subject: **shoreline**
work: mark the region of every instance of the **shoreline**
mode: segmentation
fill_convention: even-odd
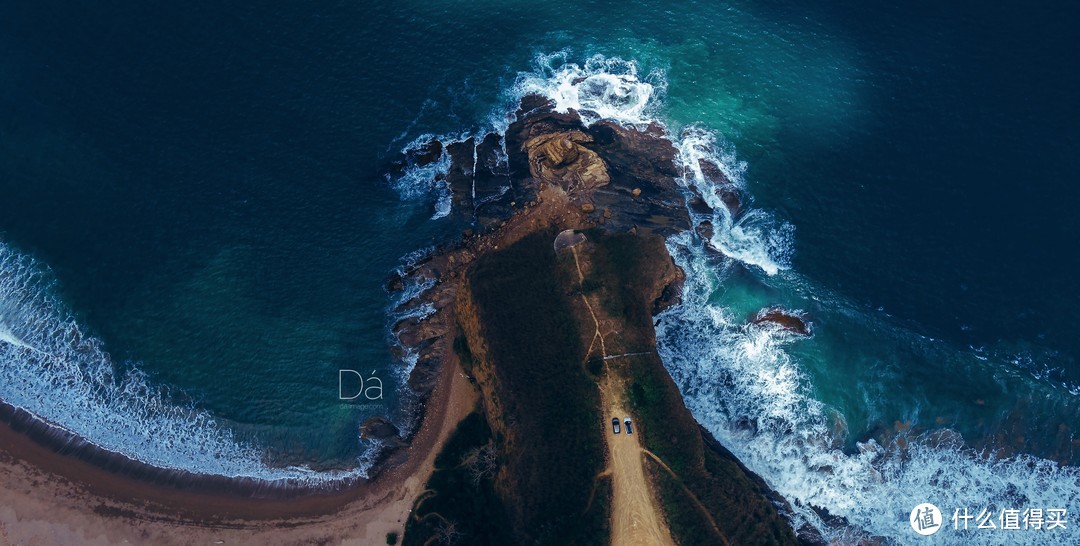
[[[182,491],[196,491],[240,498],[265,499],[284,499],[333,494],[368,482],[366,478],[358,477],[330,481],[322,488],[292,479],[270,480],[253,477],[197,473],[180,469],[160,467],[102,447],[62,427],[45,420],[25,410],[0,401],[0,424],[4,424],[10,431],[27,438],[33,443],[53,453],[78,460],[105,471],[141,482]]]
[[[331,492],[278,498],[239,495],[196,485],[185,487],[156,483],[106,469],[82,458],[60,452],[19,431],[6,421],[0,422],[0,543],[60,543],[111,544],[125,541],[187,544],[197,541],[232,541],[258,539],[266,543],[290,543],[323,540],[362,544],[381,543],[389,531],[401,533],[413,503],[433,470],[435,457],[460,420],[472,411],[477,399],[475,389],[462,374],[457,360],[451,357],[444,360],[434,388],[426,399],[424,416],[410,444],[389,455],[387,463],[375,477]]]
[[[658,125],[635,131],[604,120],[585,128],[576,112],[556,113],[542,96],[523,98],[517,121],[502,135],[491,133],[479,141],[428,143],[415,160],[429,160],[433,149],[450,158],[447,183],[476,228],[463,231],[462,238],[404,270],[387,284],[390,292],[402,291],[410,280],[434,285],[398,305],[399,311],[428,306],[432,312],[419,317],[407,314],[390,328],[398,349],[417,358],[407,383],[419,396],[417,408],[418,429],[407,445],[388,452],[373,478],[322,491],[296,484],[185,475],[99,455],[94,449],[0,407],[0,422],[16,416],[13,426],[0,425],[0,454],[0,538],[15,536],[16,542],[93,543],[141,542],[190,544],[196,541],[258,541],[262,543],[337,543],[382,544],[389,532],[403,533],[416,499],[422,497],[437,456],[458,423],[476,408],[482,394],[464,374],[458,356],[459,290],[473,260],[513,245],[544,229],[599,229],[632,237],[662,237],[695,229],[683,196],[675,182],[677,150]],[[505,176],[495,168],[471,173],[461,166],[496,153],[499,142],[516,152],[505,158],[505,169],[524,178],[509,191],[496,191]],[[639,304],[646,311],[678,297],[668,284],[654,288],[659,298]],[[363,424],[362,433],[378,439],[395,435],[395,428]],[[659,508],[650,501],[629,511],[659,515]],[[496,200],[474,203],[475,195],[496,194]],[[503,418],[488,416],[489,424],[496,428]],[[701,433],[695,421],[691,438]],[[30,434],[18,434],[20,422]],[[645,480],[637,467],[637,484]],[[491,393],[484,389],[485,408]]]

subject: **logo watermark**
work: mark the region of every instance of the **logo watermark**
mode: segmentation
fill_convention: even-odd
[[[383,382],[377,375],[377,370],[372,370],[370,375],[366,377],[358,371],[347,369],[339,369],[339,400],[353,401],[359,399],[369,401],[383,400]]]
[[[1038,507],[997,509],[993,507],[975,508],[963,507],[954,510],[951,518],[951,529],[958,531],[976,531],[980,532],[993,531],[1051,531],[1068,529],[1067,509],[1061,508]],[[923,503],[916,506],[909,515],[909,522],[913,530],[920,535],[927,536],[935,534],[943,528],[950,526],[943,518],[941,510],[933,504]]]
[[[991,508],[984,508],[975,513],[966,508],[955,510],[952,518],[953,528],[958,530],[977,529],[995,529],[1009,531],[1067,529],[1067,509],[1057,508],[1037,508],[1017,509],[1013,508],[997,511]]]
[[[910,513],[909,520],[911,526],[915,532],[921,535],[926,536],[932,535],[940,530],[943,522],[942,518],[942,514],[938,507],[929,503],[924,503],[916,506]]]

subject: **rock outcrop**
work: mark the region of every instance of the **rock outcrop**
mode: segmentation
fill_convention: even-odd
[[[537,136],[524,143],[524,151],[528,155],[530,171],[533,177],[542,182],[559,185],[563,190],[571,194],[594,189],[608,184],[610,180],[606,165],[597,153],[581,145],[592,142],[592,138],[580,131],[568,131]]]
[[[788,332],[803,336],[809,336],[812,332],[810,325],[801,314],[778,307],[769,307],[758,312],[752,321],[753,325],[775,325]]]
[[[400,431],[396,426],[384,417],[372,417],[360,425],[360,435],[363,440],[376,440],[386,445],[394,447],[398,447],[405,444],[400,437]]]
[[[675,179],[680,174],[676,162],[677,151],[659,126],[651,126],[642,132],[601,120],[586,127],[575,112],[559,113],[548,99],[531,95],[523,98],[515,120],[502,135],[494,133],[452,142],[433,141],[416,147],[392,164],[391,175],[408,165],[421,165],[445,156],[450,160],[445,179],[451,190],[453,216],[471,223],[478,234],[496,229],[517,212],[535,206],[539,191],[545,186],[557,187],[589,212],[604,211],[590,221],[613,230],[640,229],[668,236],[691,228],[690,220],[680,188]]]
[[[705,179],[713,184],[715,194],[720,198],[730,213],[734,216],[740,214],[742,207],[742,202],[738,189],[723,172],[718,165],[706,160],[702,159],[698,162]]]
[[[648,467],[663,506],[678,506],[678,514],[667,514],[673,534],[689,541],[743,541],[756,533],[779,545],[797,542],[777,508],[783,501],[701,432],[656,352],[653,315],[678,302],[683,275],[667,252],[664,237],[692,229],[690,211],[678,181],[677,152],[659,125],[637,130],[602,120],[586,127],[575,112],[560,113],[543,97],[527,96],[506,132],[424,147],[410,161],[430,157],[437,148],[451,160],[446,179],[452,191],[454,217],[470,225],[466,235],[443,246],[387,283],[390,290],[432,285],[398,309],[405,317],[394,326],[400,358],[417,363],[410,383],[422,396],[433,387],[434,369],[459,363],[481,390],[482,412],[500,461],[491,486],[501,506],[482,508],[505,514],[519,543],[561,543],[587,535],[589,544],[609,542],[608,501],[612,485],[603,476],[605,454],[598,382],[601,373],[626,389],[643,442],[659,463]],[[761,315],[757,320],[809,334],[809,327],[794,314],[777,311]],[[365,423],[365,435],[388,439],[391,430],[380,422]],[[734,215],[739,207],[735,185],[727,184],[722,200]],[[724,176],[717,168],[707,176]]]

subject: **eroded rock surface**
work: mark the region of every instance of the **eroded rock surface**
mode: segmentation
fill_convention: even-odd
[[[524,150],[529,158],[529,165],[532,176],[542,182],[559,185],[563,190],[571,194],[594,189],[608,184],[610,180],[606,164],[597,153],[581,145],[592,141],[591,137],[579,131],[569,131],[541,135],[530,139],[524,145]]]

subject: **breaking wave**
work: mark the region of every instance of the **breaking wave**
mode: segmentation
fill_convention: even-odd
[[[392,187],[398,192],[402,199],[411,200],[428,197],[433,194],[437,196],[434,212],[431,219],[438,219],[449,215],[451,210],[451,191],[446,179],[451,163],[450,156],[443,147],[437,160],[429,164],[419,165],[411,161],[406,165],[400,176],[390,179]],[[401,149],[405,158],[411,158],[427,143],[435,137],[429,134],[423,134],[413,140]]]
[[[61,434],[145,465],[199,475],[260,480],[284,487],[325,487],[367,477],[367,463],[353,470],[319,472],[300,466],[280,468],[267,465],[262,448],[238,439],[227,425],[208,412],[191,405],[179,405],[166,387],[155,386],[137,366],[117,366],[98,339],[87,333],[62,302],[55,297],[55,281],[48,269],[29,257],[0,242],[0,401],[31,414],[39,424]]]
[[[451,207],[450,187],[445,180],[450,168],[449,146],[472,141],[475,168],[475,151],[483,136],[490,132],[502,135],[515,117],[515,111],[522,98],[528,95],[540,95],[551,100],[559,112],[576,111],[586,125],[604,119],[639,128],[653,125],[667,128],[661,113],[667,84],[664,72],[657,70],[648,71],[643,77],[636,62],[595,54],[580,64],[569,61],[571,53],[565,50],[536,56],[534,71],[519,73],[504,98],[504,106],[489,116],[484,126],[473,132],[445,135],[422,134],[400,150],[409,163],[402,174],[389,180],[404,200],[435,199],[433,219],[448,217]],[[686,188],[700,194],[712,210],[710,221],[716,228],[711,243],[727,255],[772,275],[789,267],[794,227],[761,210],[751,208],[736,215],[727,208],[713,187],[717,183],[702,172],[701,161],[709,161],[723,170],[726,182],[745,191],[744,173],[746,164],[735,161],[732,148],[723,144],[716,134],[701,127],[692,126],[683,130],[680,137],[669,136],[678,149],[677,159],[684,173],[679,182]],[[408,160],[433,139],[443,143],[439,160],[420,166]],[[499,159],[505,166],[506,152],[504,148]]]
[[[657,332],[660,354],[694,416],[747,465],[796,506],[797,526],[806,522],[839,543],[857,542],[850,529],[831,527],[816,506],[871,534],[903,541],[913,536],[907,520],[912,507],[931,501],[945,512],[947,528],[933,538],[937,544],[1001,544],[1003,535],[985,530],[953,531],[951,519],[954,509],[989,510],[1074,507],[1080,499],[1080,470],[1028,455],[1001,459],[965,448],[960,437],[944,431],[902,437],[903,448],[882,446],[871,440],[859,444],[856,455],[841,450],[846,434],[840,414],[814,398],[812,383],[784,348],[791,338],[781,330],[754,327],[709,300],[722,281],[701,244],[685,234],[671,238],[668,248],[687,275],[683,305],[664,311]],[[1077,538],[1073,530],[1009,534],[1010,543],[1066,543]]]
[[[565,50],[549,55],[539,55],[535,60],[537,71],[519,74],[512,93],[515,102],[525,95],[534,94],[544,96],[554,101],[556,111],[563,113],[573,110],[579,113],[585,126],[605,118],[628,125],[642,126],[659,120],[659,112],[667,85],[663,72],[657,70],[640,77],[638,63],[614,57],[595,55],[590,57],[581,65],[569,61],[570,52]]]
[[[857,444],[857,452],[843,450],[848,434],[843,414],[814,397],[814,386],[796,358],[785,349],[792,339],[783,329],[747,325],[744,316],[711,301],[736,263],[769,276],[781,274],[801,285],[798,274],[790,271],[795,228],[767,211],[753,207],[745,179],[746,166],[717,133],[693,124],[674,135],[662,114],[667,84],[663,71],[642,72],[636,62],[596,54],[579,64],[570,61],[569,51],[537,56],[534,71],[520,73],[507,93],[506,108],[492,114],[484,131],[505,132],[522,97],[534,93],[552,100],[558,112],[577,111],[587,125],[603,119],[634,127],[660,126],[675,146],[682,174],[678,180],[690,197],[700,197],[708,209],[690,207],[694,225],[712,224],[706,241],[697,233],[683,233],[668,240],[670,252],[687,275],[683,303],[664,312],[657,329],[658,347],[664,362],[696,419],[794,506],[793,526],[814,528],[830,543],[853,544],[872,534],[905,544],[914,536],[907,517],[915,505],[930,501],[943,509],[949,527],[953,509],[1071,508],[1080,500],[1080,470],[1028,455],[1000,458],[968,448],[956,432],[901,433],[894,445],[883,446],[872,440]],[[957,531],[947,528],[928,540],[936,544],[997,544],[1004,540],[1033,544],[1077,542],[1071,523],[1066,531],[1003,534],[983,530]],[[733,209],[723,201],[725,192],[737,191],[743,203]],[[412,182],[412,190],[432,187],[429,179]],[[706,163],[718,168],[720,175],[704,172]],[[725,257],[719,260],[707,247],[717,250]],[[837,525],[835,519],[842,518],[848,525]]]
[[[724,201],[718,183],[727,184],[738,190],[745,191],[744,175],[747,164],[736,160],[732,147],[722,143],[715,133],[698,126],[691,126],[683,130],[681,138],[676,144],[678,151],[677,159],[683,172],[679,182],[691,190],[709,205],[710,213],[697,213],[690,211],[697,225],[708,220],[714,228],[709,243],[724,254],[747,265],[758,267],[769,275],[775,275],[781,270],[789,268],[794,229],[791,224],[777,220],[772,214],[756,209],[733,212]],[[703,162],[718,167],[722,174],[723,181],[710,180],[703,170]]]

